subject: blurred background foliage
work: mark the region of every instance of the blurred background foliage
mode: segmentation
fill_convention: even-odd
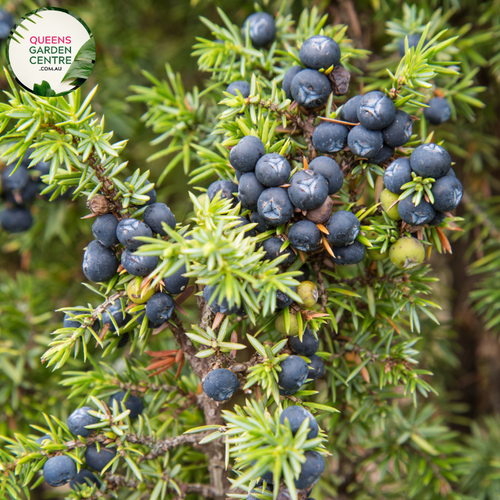
[[[500,498],[500,349],[498,335],[500,328],[500,180],[498,174],[500,147],[500,0],[421,0],[413,3],[414,12],[400,0],[340,0],[311,2],[305,0],[293,2],[292,11],[296,19],[303,7],[315,4],[327,10],[334,24],[345,23],[355,48],[372,50],[370,57],[358,65],[361,70],[371,67],[382,81],[388,79],[384,69],[398,64],[394,34],[408,32],[435,19],[437,29],[449,28],[449,36],[461,35],[449,57],[460,62],[463,75],[471,75],[471,84],[486,88],[477,97],[487,105],[472,116],[465,100],[457,101],[443,89],[456,107],[452,120],[435,128],[437,140],[444,140],[456,163],[454,168],[467,192],[457,214],[465,218],[464,233],[454,233],[453,255],[432,255],[433,274],[440,278],[430,299],[441,304],[440,327],[429,321],[423,323],[420,343],[421,367],[434,372],[433,383],[440,395],[431,397],[440,419],[462,434],[464,466],[469,468],[462,490],[473,498]],[[47,411],[64,420],[70,412],[67,389],[58,384],[64,374],[43,369],[39,359],[50,341],[48,333],[61,326],[63,313],[46,313],[72,304],[96,303],[96,297],[79,284],[84,280],[81,267],[83,247],[91,240],[91,224],[79,218],[88,213],[82,201],[59,200],[51,203],[40,199],[35,204],[33,229],[20,235],[0,234],[0,434],[29,433],[29,424],[39,420],[40,411]],[[253,1],[173,0],[0,0],[0,6],[17,16],[47,5],[67,8],[80,16],[92,29],[97,45],[97,60],[93,73],[82,89],[85,95],[96,83],[100,86],[94,101],[95,110],[106,115],[107,130],[114,130],[116,140],[131,139],[123,157],[130,162],[128,171],[151,169],[151,181],[157,179],[171,158],[161,158],[147,163],[147,158],[163,147],[149,143],[157,136],[140,121],[146,106],[126,99],[133,94],[130,85],[150,85],[141,71],[145,70],[163,80],[167,61],[181,75],[186,90],[197,84],[201,88],[208,75],[197,72],[196,59],[190,56],[196,36],[211,38],[208,28],[198,20],[200,15],[219,23],[216,5],[222,8],[233,22],[239,25],[254,9]],[[179,164],[158,189],[158,200],[167,202],[180,221],[189,216],[188,179]],[[373,84],[377,80],[353,76],[352,89]],[[149,345],[152,350],[173,348],[157,338]],[[80,360],[68,361],[67,371],[83,367]],[[124,362],[116,351],[110,361],[117,368]],[[5,65],[4,46],[0,47],[0,62]],[[8,83],[0,78],[0,88],[5,89]]]

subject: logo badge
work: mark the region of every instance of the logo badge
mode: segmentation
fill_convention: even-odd
[[[10,71],[22,87],[33,94],[48,97],[65,95],[77,89],[87,80],[93,68],[95,61],[95,41],[89,28],[78,16],[64,9],[48,7],[35,10],[21,18],[13,28],[8,38],[6,47],[8,66]]]

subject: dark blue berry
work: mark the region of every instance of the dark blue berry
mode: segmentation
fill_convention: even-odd
[[[99,481],[91,471],[85,468],[81,468],[80,470],[73,480],[70,481],[69,485],[70,489],[75,490],[73,491],[78,491],[82,485],[92,486],[93,484],[100,485]]]
[[[33,225],[33,218],[30,211],[24,207],[14,207],[12,208],[8,208],[0,212],[0,226],[6,231],[12,233],[17,233],[26,231]]]
[[[386,169],[383,177],[385,186],[389,191],[395,194],[400,194],[404,191],[400,188],[405,184],[413,180],[411,173],[412,172],[409,159],[405,157],[400,157],[393,161]]]
[[[436,214],[432,221],[428,223],[428,226],[434,227],[439,225],[445,220],[447,216],[445,213],[438,211],[436,211]]]
[[[230,164],[237,170],[241,172],[250,172],[254,170],[258,160],[265,154],[265,147],[262,141],[257,137],[250,135],[242,138],[235,147],[230,150],[229,159]]]
[[[95,424],[99,422],[98,418],[89,414],[88,411],[92,411],[93,408],[85,406],[75,410],[67,419],[67,424],[69,431],[75,436],[89,437],[93,433],[94,429],[86,429],[86,426]]]
[[[238,390],[240,385],[237,377],[231,370],[220,368],[209,372],[202,384],[205,394],[212,399],[216,401],[224,401],[228,399]]]
[[[85,277],[91,281],[98,282],[104,282],[110,280],[115,274],[119,266],[119,262],[114,252],[100,243],[99,241],[93,240],[88,245],[84,253],[82,266]]]
[[[309,420],[309,432],[306,439],[313,439],[318,436],[319,428],[316,420],[310,412],[301,406],[295,405],[286,408],[280,415],[280,423],[285,426],[285,421],[289,422],[293,435],[297,433],[303,422],[307,419]]]
[[[280,263],[280,266],[289,266],[294,262],[296,258],[295,254],[291,248],[287,247],[284,251],[280,252],[280,249],[284,242],[280,238],[272,237],[266,240],[265,240],[262,246],[265,252],[265,259],[272,261],[279,256],[284,254],[288,256]]]
[[[307,281],[309,280],[310,274],[310,270],[307,264],[303,264],[298,270],[303,274],[294,277],[294,279],[300,282]]]
[[[101,443],[99,452],[97,451],[97,447],[95,443],[89,445],[86,449],[85,453],[85,457],[86,465],[92,469],[101,472],[113,459],[117,454],[116,448],[106,448]]]
[[[291,170],[289,162],[281,155],[274,153],[263,155],[257,162],[255,169],[255,174],[257,179],[263,186],[270,187],[277,187],[286,183],[290,175]]]
[[[327,180],[320,174],[310,169],[299,171],[292,176],[288,190],[289,197],[294,206],[302,210],[311,210],[320,207],[324,202],[329,192],[329,188]]]
[[[433,209],[443,212],[449,212],[455,209],[459,204],[463,195],[463,187],[460,181],[455,177],[447,175],[439,179],[433,184],[431,190],[434,198]]]
[[[250,94],[250,85],[248,82],[239,80],[229,84],[226,90],[226,92],[227,92],[235,96],[237,96],[237,90],[241,93],[244,98],[248,98]]]
[[[422,34],[416,33],[412,34],[407,35],[408,41],[408,47],[409,49],[414,48],[416,48],[418,44],[420,41]],[[403,37],[399,42],[398,48],[399,52],[399,54],[402,58],[405,54],[405,38],[407,37]],[[427,40],[424,43],[423,48],[428,43]]]
[[[11,164],[6,167],[1,173],[1,186],[4,191],[20,190],[26,187],[30,181],[31,177],[26,166],[21,164],[16,168],[16,164]]]
[[[357,115],[361,125],[370,130],[381,130],[389,126],[394,121],[396,113],[396,109],[392,100],[383,93],[379,91],[372,91],[361,97],[358,106]]]
[[[121,263],[127,272],[135,276],[146,276],[156,269],[156,267],[158,264],[159,258],[155,256],[144,256],[136,255],[131,251],[129,249],[125,249],[121,256]]]
[[[318,249],[322,241],[321,232],[317,226],[313,222],[306,220],[297,222],[289,229],[288,236],[291,246],[300,251],[311,252]]]
[[[143,412],[144,406],[142,399],[139,397],[129,394],[126,401],[123,401],[128,391],[122,391],[115,394],[110,397],[108,403],[108,408],[113,408],[113,402],[116,401],[118,406],[118,409],[121,414],[123,404],[127,410],[130,410],[129,417],[131,419],[135,419]]]
[[[214,182],[208,187],[207,194],[211,202],[213,200],[217,193],[219,193],[220,199],[225,199],[232,200],[234,205],[236,205],[236,200],[234,194],[238,192],[238,185],[230,181],[224,180],[220,180]]]
[[[6,40],[8,37],[15,23],[13,16],[8,12],[0,8],[0,40]]]
[[[309,367],[309,371],[308,378],[315,379],[319,378],[324,375],[325,368],[323,360],[315,354],[307,357],[310,359]]]
[[[52,437],[49,435],[45,435],[43,436],[42,436],[37,439],[36,438],[36,443],[42,445],[45,443],[43,442],[47,440],[51,442],[52,442]]]
[[[272,487],[274,479],[272,470],[262,475],[256,486],[260,487],[262,486],[264,481],[268,484],[267,485],[266,489],[271,491],[273,489]]]
[[[160,291],[151,297],[146,304],[145,311],[149,320],[156,324],[163,324],[170,318],[175,306],[175,302],[171,296]]]
[[[286,390],[298,390],[303,385],[307,378],[308,374],[308,366],[304,359],[298,356],[290,355],[282,361],[280,365],[281,370],[278,374],[278,386]]]
[[[50,458],[46,461],[43,467],[43,476],[45,481],[52,487],[59,487],[67,483],[76,477],[77,471],[75,462],[69,457],[65,455],[59,455]]]
[[[162,280],[163,281],[166,292],[172,295],[177,295],[181,293],[185,290],[189,283],[189,277],[182,276],[187,272],[185,264],[183,266],[174,273],[168,276],[164,276]]]
[[[362,96],[361,95],[357,95],[348,100],[342,107],[339,116],[340,120],[352,123],[358,123],[359,121],[357,114],[358,106],[359,106],[359,102]]]
[[[335,256],[334,259],[335,264],[340,265],[351,265],[356,264],[362,261],[365,255],[365,246],[357,240],[350,245],[346,246],[331,247]]]
[[[297,489],[308,489],[315,484],[323,473],[325,468],[325,462],[323,457],[318,453],[314,451],[306,451],[305,453],[306,461],[302,464],[299,478],[295,480],[295,485]]]
[[[402,220],[408,224],[416,226],[427,224],[432,221],[435,216],[435,210],[432,205],[422,198],[418,205],[415,206],[412,200],[413,196],[411,195],[398,202],[398,213]]]
[[[79,328],[82,324],[78,321],[74,320],[72,316],[68,313],[65,313],[63,321],[63,327],[66,328]],[[82,311],[72,311],[70,312],[74,315],[78,315],[82,314]]]
[[[277,309],[284,309],[282,308],[288,307],[293,303],[293,299],[289,296],[280,290],[278,290],[276,294],[276,305]],[[296,292],[296,287],[291,288]]]
[[[284,389],[280,387],[279,388],[279,394],[282,396],[290,396],[295,394],[298,390],[299,389],[291,390]]]
[[[148,201],[143,203],[143,205],[149,205],[155,203],[157,198],[157,194],[154,188],[152,187],[149,191],[144,194],[144,195],[149,197]],[[128,176],[125,180],[125,182],[129,182],[132,178],[132,176]]]
[[[262,192],[258,200],[257,207],[259,215],[264,221],[266,223],[273,226],[277,226],[287,222],[293,217],[293,207],[287,192],[284,188],[274,187],[273,188],[269,188]]]
[[[348,146],[355,155],[370,159],[376,157],[383,145],[383,137],[381,132],[370,130],[361,125],[357,125],[350,130],[348,137]]]
[[[347,127],[341,124],[323,121],[315,128],[312,139],[314,147],[318,152],[325,153],[332,153],[343,150],[347,143],[347,138],[349,131]]]
[[[370,161],[371,163],[376,164],[380,164],[385,162],[390,159],[393,155],[395,150],[395,148],[389,146],[385,144],[384,144],[375,157],[373,157]]]
[[[329,233],[326,237],[331,244],[339,247],[349,245],[355,241],[360,231],[360,220],[351,212],[342,210],[333,213],[326,226]]]
[[[238,216],[239,221],[240,221],[237,225],[232,228],[235,229],[242,227],[247,226],[251,223],[247,220],[247,219],[241,216]],[[246,228],[243,232],[245,233],[245,237],[255,237],[256,233],[254,228]]]
[[[451,108],[446,98],[438,97],[433,97],[428,103],[428,107],[424,109],[424,116],[428,122],[434,125],[438,125],[445,122],[449,120],[451,116]]]
[[[116,331],[116,329],[111,318],[112,317],[115,321],[118,327],[118,328],[122,328],[128,322],[130,318],[127,314],[123,312],[121,302],[118,300],[108,307],[105,312],[102,313],[102,320],[100,321],[101,329],[106,325],[109,325],[109,331],[114,332]]]
[[[146,195],[144,196],[149,196],[149,201],[144,202],[143,205],[150,205],[156,203],[157,199],[157,194],[153,187],[153,189],[144,194]]]
[[[211,310],[215,313],[219,313],[229,315],[234,314],[239,312],[240,307],[236,303],[230,308],[228,300],[219,293],[216,299],[210,301],[217,287],[216,285],[212,286],[207,285],[203,290],[203,297],[209,306]]]
[[[318,156],[310,162],[309,169],[323,176],[326,180],[328,184],[328,194],[331,195],[336,194],[342,187],[344,178],[340,167],[336,161],[327,156]]]
[[[427,178],[432,178],[437,179],[446,175],[451,167],[451,158],[448,152],[442,147],[434,143],[427,143],[416,148],[411,155],[410,162],[412,169],[417,175]]]
[[[99,241],[103,245],[107,247],[113,247],[119,243],[118,239],[116,235],[116,229],[119,222],[117,218],[112,214],[106,214],[96,218],[92,226],[92,233],[95,239]]]
[[[130,335],[129,332],[125,332],[124,334],[120,335],[117,345],[117,348],[121,348],[125,347],[128,343],[130,339]]]
[[[167,234],[163,228],[162,223],[168,225],[171,229],[175,229],[176,223],[175,217],[167,205],[163,203],[154,203],[147,207],[144,212],[144,222],[150,227],[152,231],[163,236]]]
[[[291,89],[292,95],[295,101],[301,106],[308,108],[315,108],[326,103],[331,92],[331,87],[329,79],[323,74],[315,70],[309,69],[305,69],[297,74],[292,80]]]
[[[12,191],[8,190],[4,192],[5,199],[6,201],[16,205],[23,205],[28,203],[32,201],[39,194],[40,188],[39,183],[30,179],[25,187],[20,190]]]
[[[289,342],[291,348],[296,354],[307,357],[311,356],[316,353],[319,347],[319,341],[310,329],[306,328],[303,333],[302,342],[299,336],[290,337]]]
[[[31,167],[38,172],[38,177],[40,177],[44,175],[48,175],[50,172],[50,162],[39,161],[34,167]],[[29,159],[27,164],[24,165],[28,166],[30,162]]]
[[[394,120],[389,126],[382,130],[383,138],[385,144],[391,147],[397,147],[402,146],[410,140],[412,133],[412,124],[413,122],[411,116],[407,113],[401,110],[397,110]]]
[[[238,198],[244,208],[256,211],[258,199],[261,194],[266,188],[257,178],[254,172],[243,173],[239,181],[238,190]]]
[[[291,91],[291,83],[293,79],[296,75],[297,74],[304,69],[302,66],[293,66],[285,73],[284,78],[282,83],[282,87],[285,92],[287,98],[289,99],[293,99],[293,97]]]
[[[120,243],[130,250],[135,251],[146,242],[134,239],[137,237],[152,237],[153,235],[151,228],[143,222],[133,218],[128,218],[120,221],[116,228],[116,235]]]
[[[241,172],[241,171],[235,169],[235,176],[237,181],[241,181],[240,180],[242,176],[245,172]]]
[[[317,35],[309,38],[303,43],[299,51],[299,57],[302,64],[308,68],[318,70],[338,66],[340,62],[341,51],[339,45],[332,38],[325,36]]]
[[[246,31],[248,23],[249,27],[250,40],[255,48],[261,48],[270,44],[274,41],[276,34],[276,28],[274,19],[270,14],[263,12],[259,12],[251,15],[246,19],[243,25],[243,29]]]
[[[257,224],[257,226],[255,226],[255,230],[260,233],[268,231],[272,229],[274,229],[274,227],[266,223],[262,218],[257,211],[253,211],[251,215],[251,222]]]

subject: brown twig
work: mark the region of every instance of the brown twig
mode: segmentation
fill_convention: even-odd
[[[218,439],[206,445],[206,453],[209,459],[209,471],[212,485],[215,495],[211,497],[217,500],[224,500],[226,491],[229,490],[230,484],[227,479],[228,473],[225,469],[225,447],[222,439]],[[189,364],[196,375],[203,380],[209,371],[214,360],[214,355],[207,358],[200,358],[196,357],[197,350],[187,336],[179,317],[174,313],[171,318],[175,326],[171,326],[171,329],[177,342],[183,351],[186,360]],[[202,394],[199,399],[200,405],[204,412],[205,418],[206,425],[223,425],[224,421],[218,403]],[[198,308],[200,312],[200,318],[199,322],[200,328],[206,329],[211,323],[214,315],[202,297],[198,296],[197,299]]]

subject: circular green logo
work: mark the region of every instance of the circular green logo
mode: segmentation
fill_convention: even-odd
[[[28,91],[34,94],[47,97],[64,95],[75,90],[87,80],[95,64],[95,41],[89,28],[78,16],[64,9],[48,7],[35,10],[21,18],[12,30],[8,38],[6,47],[8,66],[10,71],[21,86]]]

